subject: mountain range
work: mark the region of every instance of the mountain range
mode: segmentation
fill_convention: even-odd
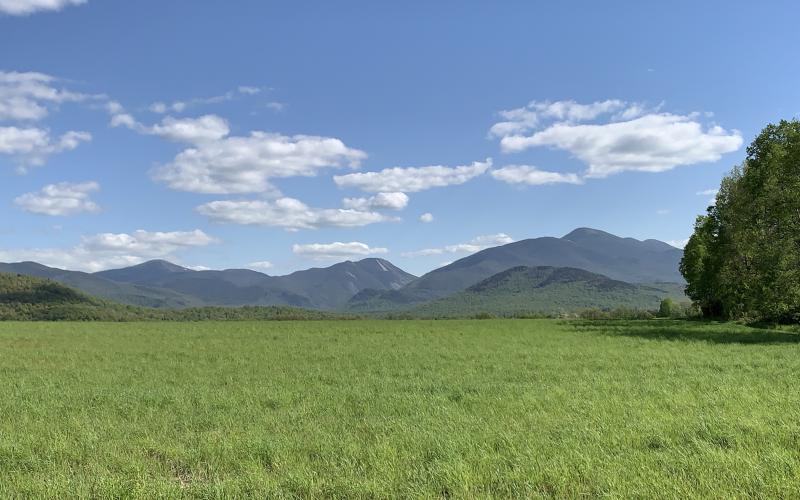
[[[0,271],[51,279],[93,295],[125,304],[162,308],[181,308],[206,306],[279,305],[325,310],[345,310],[361,312],[386,311],[411,308],[462,292],[475,293],[474,285],[513,268],[573,268],[600,276],[605,279],[632,284],[667,282],[683,283],[677,268],[683,252],[661,241],[623,238],[596,229],[580,228],[560,238],[547,237],[523,240],[483,250],[417,278],[384,259],[370,258],[355,262],[347,261],[324,268],[313,268],[282,276],[273,276],[247,269],[196,271],[161,260],[155,260],[127,268],[88,273],[58,269],[31,262],[0,264]]]

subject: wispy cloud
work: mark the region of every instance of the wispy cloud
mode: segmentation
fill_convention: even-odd
[[[104,233],[83,237],[80,244],[70,248],[60,249],[56,248],[36,249],[0,250],[0,261],[5,262],[28,260],[36,261],[52,267],[93,272],[111,268],[135,265],[152,258],[168,258],[179,252],[193,248],[206,246],[219,241],[198,229],[193,231],[178,232],[154,232],[139,230],[132,233]]]
[[[352,187],[368,192],[402,192],[406,193],[423,191],[433,188],[462,184],[486,172],[493,165],[490,158],[482,162],[475,162],[470,165],[453,167],[439,166],[413,167],[398,167],[386,169],[376,172],[365,172],[334,176],[335,183],[341,187]]]
[[[402,256],[407,257],[414,257],[438,255],[449,253],[474,253],[487,248],[503,245],[514,242],[514,239],[504,233],[498,233],[498,234],[478,236],[466,243],[461,243],[435,248],[430,248],[409,252],[403,253]]]
[[[87,0],[0,0],[0,14],[4,14],[18,16],[23,16],[44,11],[58,11],[68,6],[87,4]]]
[[[290,198],[280,198],[276,200],[213,201],[197,207],[198,213],[207,216],[214,222],[247,225],[259,225],[284,228],[288,230],[311,229],[316,229],[328,227],[358,227],[385,221],[396,220],[377,212],[348,209],[341,209],[313,208],[296,199]]]
[[[516,184],[539,185],[560,183],[577,184],[584,183],[580,176],[574,173],[565,173],[541,170],[534,166],[522,165],[510,165],[498,169],[492,170],[491,174],[493,178],[511,184]]]
[[[366,257],[371,255],[384,254],[388,253],[388,249],[380,247],[375,248],[361,242],[338,242],[323,244],[318,243],[308,244],[297,244],[293,246],[293,253],[316,260],[322,260],[337,259],[355,257]]]

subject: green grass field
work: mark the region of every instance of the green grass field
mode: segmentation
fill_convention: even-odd
[[[348,497],[564,497],[609,495],[619,497],[797,497],[800,487],[800,337],[790,332],[759,330],[736,325],[671,322],[563,322],[552,320],[496,320],[488,321],[406,321],[167,323],[0,323],[0,497]]]

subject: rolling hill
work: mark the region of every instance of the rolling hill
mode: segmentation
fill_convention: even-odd
[[[604,309],[626,308],[640,310],[657,310],[662,298],[671,297],[677,300],[686,300],[679,285],[671,284],[634,284],[611,279],[605,276],[579,269],[540,266],[536,267],[515,267],[492,276],[472,286],[461,292],[408,309],[410,315],[416,317],[467,317],[482,313],[502,316],[528,314],[546,314],[573,313],[588,309]]]

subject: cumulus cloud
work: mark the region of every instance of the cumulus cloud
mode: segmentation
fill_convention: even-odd
[[[115,127],[125,127],[142,134],[159,136],[171,141],[192,144],[199,144],[219,140],[229,135],[230,129],[227,121],[223,118],[216,115],[205,115],[195,118],[177,118],[170,116],[164,117],[161,122],[150,126],[143,124],[126,111],[122,105],[115,101],[109,101],[105,106],[111,117],[110,126]]]
[[[416,251],[403,253],[403,257],[414,257],[438,255],[449,253],[474,253],[487,248],[503,245],[514,242],[514,239],[504,233],[479,236],[466,243],[460,243],[438,248],[429,248]]]
[[[99,97],[68,91],[57,86],[57,79],[49,75],[33,72],[8,72],[0,71],[0,121],[25,122],[12,126],[0,126],[0,154],[10,156],[17,165],[19,173],[24,173],[31,167],[43,165],[51,155],[76,148],[80,143],[91,140],[91,136],[88,132],[70,131],[54,138],[46,128],[30,126],[30,123],[42,120],[47,116],[52,108],[66,102],[77,102]],[[11,2],[5,5],[15,4]]]
[[[268,261],[257,261],[248,264],[247,267],[250,269],[258,271],[265,271],[270,269],[274,267],[272,263]]]
[[[423,213],[419,218],[420,222],[426,223],[430,223],[434,221],[434,218],[433,214],[429,213]]]
[[[583,182],[580,176],[574,173],[564,173],[540,170],[534,166],[522,165],[511,165],[497,169],[491,171],[492,177],[507,183],[514,184],[540,185],[558,183],[580,184]]]
[[[679,166],[718,161],[723,154],[739,150],[743,141],[739,131],[729,131],[717,125],[702,124],[699,113],[683,115],[648,110],[641,104],[618,101],[606,101],[585,105],[565,101],[556,103],[531,103],[527,107],[501,113],[506,120],[495,124],[490,131],[491,136],[501,138],[501,146],[504,152],[517,152],[536,147],[546,147],[564,150],[589,166],[582,176],[600,178],[626,171],[663,172]]]
[[[229,126],[226,120],[216,115],[205,115],[198,118],[189,118],[179,119],[168,116],[164,118],[160,124],[154,125],[144,131],[150,134],[160,136],[173,141],[195,144],[218,140],[228,135],[230,131]]]
[[[131,234],[123,233],[104,233],[83,237],[80,243],[74,247],[62,249],[40,249],[0,250],[0,261],[6,262],[26,260],[32,260],[52,267],[93,272],[111,268],[135,265],[152,258],[167,258],[178,252],[215,243],[218,240],[199,230],[180,232],[153,232],[138,230]]]
[[[14,202],[18,207],[30,213],[53,216],[64,216],[82,213],[94,213],[99,211],[100,207],[90,199],[91,193],[99,190],[100,186],[97,182],[69,183],[68,182],[47,185],[37,192],[27,193],[16,198]]]
[[[21,16],[27,15],[42,11],[58,11],[68,6],[85,4],[88,0],[0,0],[0,13],[3,14]]]
[[[409,202],[409,198],[405,193],[399,192],[391,193],[378,193],[377,195],[367,198],[345,198],[343,201],[343,206],[348,209],[363,211],[378,210],[386,209],[389,210],[401,210],[405,208]]]
[[[358,242],[333,242],[335,243],[323,244],[318,243],[301,245],[297,244],[293,245],[293,253],[316,260],[337,259],[355,257],[364,257],[377,254],[384,254],[388,253],[388,248],[373,248],[364,243]]]
[[[49,156],[58,153],[75,149],[80,143],[89,141],[93,138],[88,132],[70,131],[57,138],[51,137],[48,130],[34,127],[22,128],[12,127],[0,127],[0,154],[9,155],[17,163],[19,173],[26,173],[29,168],[43,165]]]
[[[298,176],[314,176],[324,168],[355,167],[367,156],[364,152],[346,146],[341,140],[334,138],[302,135],[290,136],[255,131],[248,136],[239,137],[235,136],[200,143],[178,154],[172,162],[154,170],[153,177],[158,181],[163,182],[173,189],[190,192],[223,194],[265,192],[273,189],[269,181],[274,178],[282,178]]]
[[[587,104],[582,104],[569,100],[570,101],[542,102],[532,101],[525,107],[502,111],[498,114],[505,120],[492,125],[489,133],[490,137],[502,138],[528,132],[538,127],[542,121],[549,120],[572,122],[577,122],[595,119],[601,115],[616,112],[627,106],[625,102],[618,100],[609,100]]]
[[[413,167],[404,168],[398,167],[385,169],[378,172],[365,172],[334,176],[335,183],[341,187],[353,187],[368,192],[417,192],[437,187],[462,184],[486,172],[492,166],[492,161],[490,157],[483,162],[475,162],[470,165],[453,167],[439,166]]]
[[[296,199],[290,198],[280,198],[276,200],[213,201],[197,207],[197,211],[215,222],[249,225],[259,225],[284,228],[288,230],[313,229],[328,227],[357,227],[390,220],[395,220],[380,213],[350,209],[327,209],[313,208]]]
[[[205,115],[198,118],[182,118],[166,117],[158,124],[150,126],[140,123],[117,102],[111,101],[105,105],[111,117],[111,125],[116,127],[123,126],[143,134],[160,136],[173,141],[187,143],[192,146],[180,152],[170,163],[154,169],[151,173],[155,180],[166,184],[172,189],[198,193],[219,194],[263,193],[274,192],[270,179],[300,176],[315,176],[319,171],[327,168],[358,167],[367,154],[362,151],[347,146],[337,138],[304,135],[286,136],[280,134],[255,131],[248,136],[229,136],[230,130],[227,120],[215,115]]]
[[[49,106],[55,106],[62,103],[83,101],[91,97],[84,94],[69,91],[58,87],[56,78],[42,73],[32,72],[8,72],[0,71],[0,121],[6,120],[25,121],[37,121],[46,117],[49,112]],[[2,10],[2,0],[0,0],[0,10]]]

